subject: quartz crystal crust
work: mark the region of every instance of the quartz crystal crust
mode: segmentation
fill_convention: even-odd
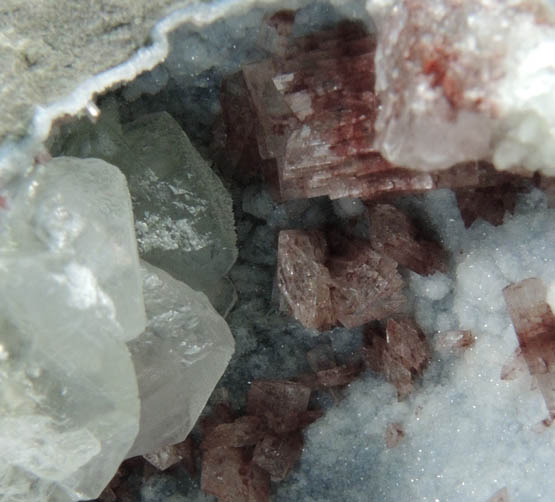
[[[144,329],[145,318],[130,200],[125,179],[117,168],[100,160],[63,157],[51,161],[37,169],[7,215],[2,241],[0,282],[2,294],[1,323],[1,359],[2,391],[0,395],[0,443],[3,451],[0,469],[2,484],[0,501],[41,499],[61,501],[95,497],[101,492],[129,450],[138,431],[139,403],[135,371],[125,342],[134,338]]]

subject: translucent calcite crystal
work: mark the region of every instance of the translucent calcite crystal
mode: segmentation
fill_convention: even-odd
[[[195,423],[212,391],[225,369],[234,351],[234,339],[225,320],[216,312],[204,294],[196,291],[157,268],[142,261],[143,286],[147,323],[145,331],[129,345],[137,375],[141,404],[140,431],[128,456],[157,452],[162,447],[183,441]]]
[[[551,111],[554,103],[552,90],[555,84],[551,54],[555,38],[555,18],[552,2],[519,0],[513,2],[473,0],[462,2],[455,0],[420,2],[404,0],[379,0],[368,4],[368,9],[376,24],[378,36],[376,59],[376,91],[380,104],[376,125],[376,147],[391,163],[426,170],[449,167],[458,162],[479,159],[489,159],[500,169],[525,167],[531,171],[543,169],[552,173],[554,117]]]
[[[555,317],[546,300],[547,290],[541,279],[535,278],[530,278],[504,288],[504,296],[519,342],[522,353],[531,374],[535,376],[546,403],[550,419],[555,418]]]
[[[3,238],[0,244],[0,376],[2,384],[0,394],[0,500],[7,502],[22,500],[32,502],[73,500],[98,496],[128,452],[138,431],[139,403],[135,372],[125,341],[133,339],[145,328],[145,317],[131,204],[125,178],[117,168],[97,159],[57,158],[36,169],[19,190],[12,206],[4,212]]]
[[[193,146],[177,122],[166,112],[151,114],[121,126],[115,102],[106,102],[98,124],[93,125],[83,120],[63,131],[53,147],[53,151],[81,156],[102,158],[120,167],[128,179],[133,205],[138,246],[141,257],[192,287],[204,291],[221,312],[225,313],[235,300],[231,282],[222,279],[236,259],[235,232],[230,196],[218,177]]]

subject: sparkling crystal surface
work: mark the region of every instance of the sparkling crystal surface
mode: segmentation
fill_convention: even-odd
[[[163,447],[183,441],[195,423],[212,391],[227,366],[234,349],[234,339],[225,320],[217,313],[203,293],[195,291],[185,284],[175,279],[165,272],[142,261],[143,285],[147,323],[145,331],[129,345],[136,371],[141,401],[140,431],[128,456],[157,452]]]

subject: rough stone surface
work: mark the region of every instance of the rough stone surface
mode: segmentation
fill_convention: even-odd
[[[16,0],[4,0],[0,6],[0,59],[3,69],[0,79],[0,114],[3,118],[0,128],[0,143],[9,136],[18,136],[24,133],[32,117],[35,105],[46,105],[66,95],[85,79],[123,62],[148,40],[149,32],[157,21],[173,6],[179,5],[175,0],[114,0],[91,3],[66,1],[58,2],[46,1],[27,3]],[[181,4],[193,3],[189,1]]]

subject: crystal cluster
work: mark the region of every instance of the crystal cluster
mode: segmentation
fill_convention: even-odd
[[[305,327],[324,330],[339,323],[347,327],[358,326],[370,321],[384,318],[402,309],[405,299],[402,293],[403,281],[397,270],[397,262],[374,251],[368,242],[360,240],[346,243],[338,254],[333,254],[329,251],[325,233],[318,231],[289,230],[280,232],[278,247],[278,284],[286,307]]]
[[[477,159],[490,159],[498,169],[523,168],[533,171],[541,169],[552,174],[554,118],[550,111],[554,105],[552,89],[555,85],[552,60],[546,55],[551,52],[555,38],[555,24],[552,3],[545,1],[533,2],[518,0],[507,5],[503,0],[488,1],[476,0],[461,2],[450,0],[434,2],[415,2],[403,0],[381,0],[368,4],[368,9],[376,24],[378,36],[376,59],[376,91],[380,106],[375,127],[377,148],[391,163],[427,170],[451,167],[454,163]]]
[[[419,165],[397,161],[393,164],[385,159],[375,145],[374,130],[378,107],[378,99],[375,93],[375,77],[374,62],[376,50],[375,34],[369,34],[361,23],[345,22],[333,28],[302,37],[288,37],[292,15],[276,15],[270,19],[281,33],[279,49],[270,59],[244,65],[242,71],[225,79],[222,88],[221,103],[227,127],[226,150],[235,166],[247,173],[262,172],[267,182],[273,185],[276,196],[285,199],[305,198],[328,195],[333,199],[345,197],[377,198],[381,196],[420,192],[445,187],[456,188],[496,186],[504,182],[514,182],[514,177],[498,173],[490,163],[473,161],[481,156],[459,158],[453,156],[445,172],[435,169],[422,172],[410,170]],[[240,115],[245,119],[238,127],[234,119]]]
[[[61,132],[52,151],[83,157],[98,157],[118,166],[127,177],[132,198],[136,232],[140,256],[150,263],[163,269],[195,289],[204,291],[221,313],[226,313],[234,302],[233,288],[224,276],[236,259],[235,235],[230,196],[217,176],[192,145],[178,123],[166,112],[150,114],[121,126],[116,102],[106,101],[99,121],[94,125],[85,119]]]
[[[136,439],[139,422],[139,400],[133,363],[125,342],[135,338],[145,327],[145,314],[130,199],[125,180],[117,168],[101,160],[60,157],[37,169],[20,192],[18,202],[5,214],[0,271],[1,313],[0,373],[2,380],[0,399],[0,442],[3,451],[0,463],[0,500],[66,500],[95,497],[106,485]]]
[[[0,404],[2,428],[0,443],[6,452],[0,464],[1,489],[0,500],[73,500],[97,497],[124,458],[145,453],[158,466],[171,465],[176,454],[169,446],[185,440],[234,352],[234,340],[224,319],[217,313],[206,296],[146,262],[139,264],[136,231],[141,254],[156,262],[163,261],[166,269],[190,280],[207,291],[225,312],[234,302],[234,288],[221,280],[236,256],[230,198],[220,181],[191,145],[175,121],[167,114],[152,115],[121,127],[109,107],[97,130],[82,122],[68,127],[52,150],[103,157],[119,164],[127,177],[115,166],[96,158],[56,157],[33,171],[4,214],[1,288],[3,298],[0,370],[4,384]],[[148,219],[169,222],[166,229],[140,226]]]

